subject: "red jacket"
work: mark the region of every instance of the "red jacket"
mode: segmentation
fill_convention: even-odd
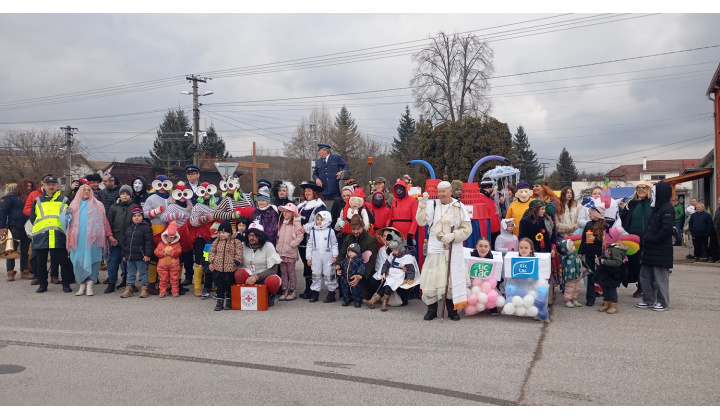
[[[393,188],[393,194],[395,198],[391,205],[388,226],[394,227],[400,231],[406,238],[408,234],[415,235],[418,227],[416,219],[416,215],[418,206],[417,200],[407,194],[409,193],[406,182],[404,180],[398,180]],[[403,186],[406,190],[406,194],[404,198],[400,199],[395,190],[395,186],[399,185]]]
[[[385,197],[382,191],[374,191],[370,197],[369,210],[372,215],[373,215],[374,219],[373,227],[377,230],[385,227],[389,224],[391,210],[387,206],[385,201]],[[379,193],[383,195],[383,198],[381,207],[375,207],[373,199],[374,195]]]
[[[42,189],[40,186],[37,190],[30,192],[24,206],[23,212],[26,216],[30,216],[31,211],[32,209],[33,203],[37,197],[41,196],[43,194]]]

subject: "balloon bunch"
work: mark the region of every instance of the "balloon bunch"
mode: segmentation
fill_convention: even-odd
[[[465,309],[465,314],[470,316],[488,309],[497,308],[501,309],[505,304],[505,298],[496,290],[497,284],[497,280],[493,278],[485,279],[476,278],[472,281],[470,290],[467,297],[468,305]]]
[[[545,280],[529,280],[525,287],[520,287],[519,284],[508,284],[505,289],[508,302],[504,305],[502,313],[508,315],[527,316],[532,318],[536,317],[541,320],[548,320],[548,313],[547,304],[549,292],[549,283]]]

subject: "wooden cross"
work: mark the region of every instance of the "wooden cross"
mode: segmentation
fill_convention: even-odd
[[[252,168],[253,180],[253,191],[255,196],[257,196],[257,178],[256,171],[258,168],[263,169],[269,169],[269,164],[263,163],[258,163],[256,160],[256,143],[253,141],[252,162],[238,162],[238,167],[248,168]]]

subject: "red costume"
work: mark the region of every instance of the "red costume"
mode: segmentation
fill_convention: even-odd
[[[180,242],[180,237],[177,231],[177,224],[173,220],[168,226],[167,230],[161,234],[162,242],[158,244],[155,250],[155,254],[159,259],[157,266],[157,271],[160,282],[159,288],[161,298],[165,293],[169,282],[171,283],[173,297],[179,295],[179,278],[181,269],[179,258],[182,252]],[[165,251],[169,254],[165,256]],[[168,237],[175,237],[171,239]]]
[[[374,191],[371,197],[371,200],[369,204],[370,211],[374,218],[373,226],[376,231],[387,226],[389,222],[391,210],[387,207],[384,193],[381,191]],[[380,197],[381,195],[382,199],[378,200],[375,200],[376,196]],[[376,206],[377,203],[380,202],[380,207]]]
[[[408,195],[408,190],[406,182],[402,180],[398,180],[393,188],[393,194],[395,198],[391,204],[389,220],[387,226],[393,227],[402,233],[406,239],[409,234],[415,236],[418,226],[416,219],[418,204],[416,199]],[[397,192],[400,186],[401,193]]]
[[[500,224],[498,215],[496,209],[495,203],[493,199],[488,197],[481,192],[480,197],[481,203],[485,204],[490,221],[490,232],[494,234],[500,232]]]

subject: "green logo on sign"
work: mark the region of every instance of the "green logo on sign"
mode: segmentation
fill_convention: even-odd
[[[493,264],[488,262],[476,262],[471,265],[470,272],[470,277],[486,278],[490,276],[493,270]]]

